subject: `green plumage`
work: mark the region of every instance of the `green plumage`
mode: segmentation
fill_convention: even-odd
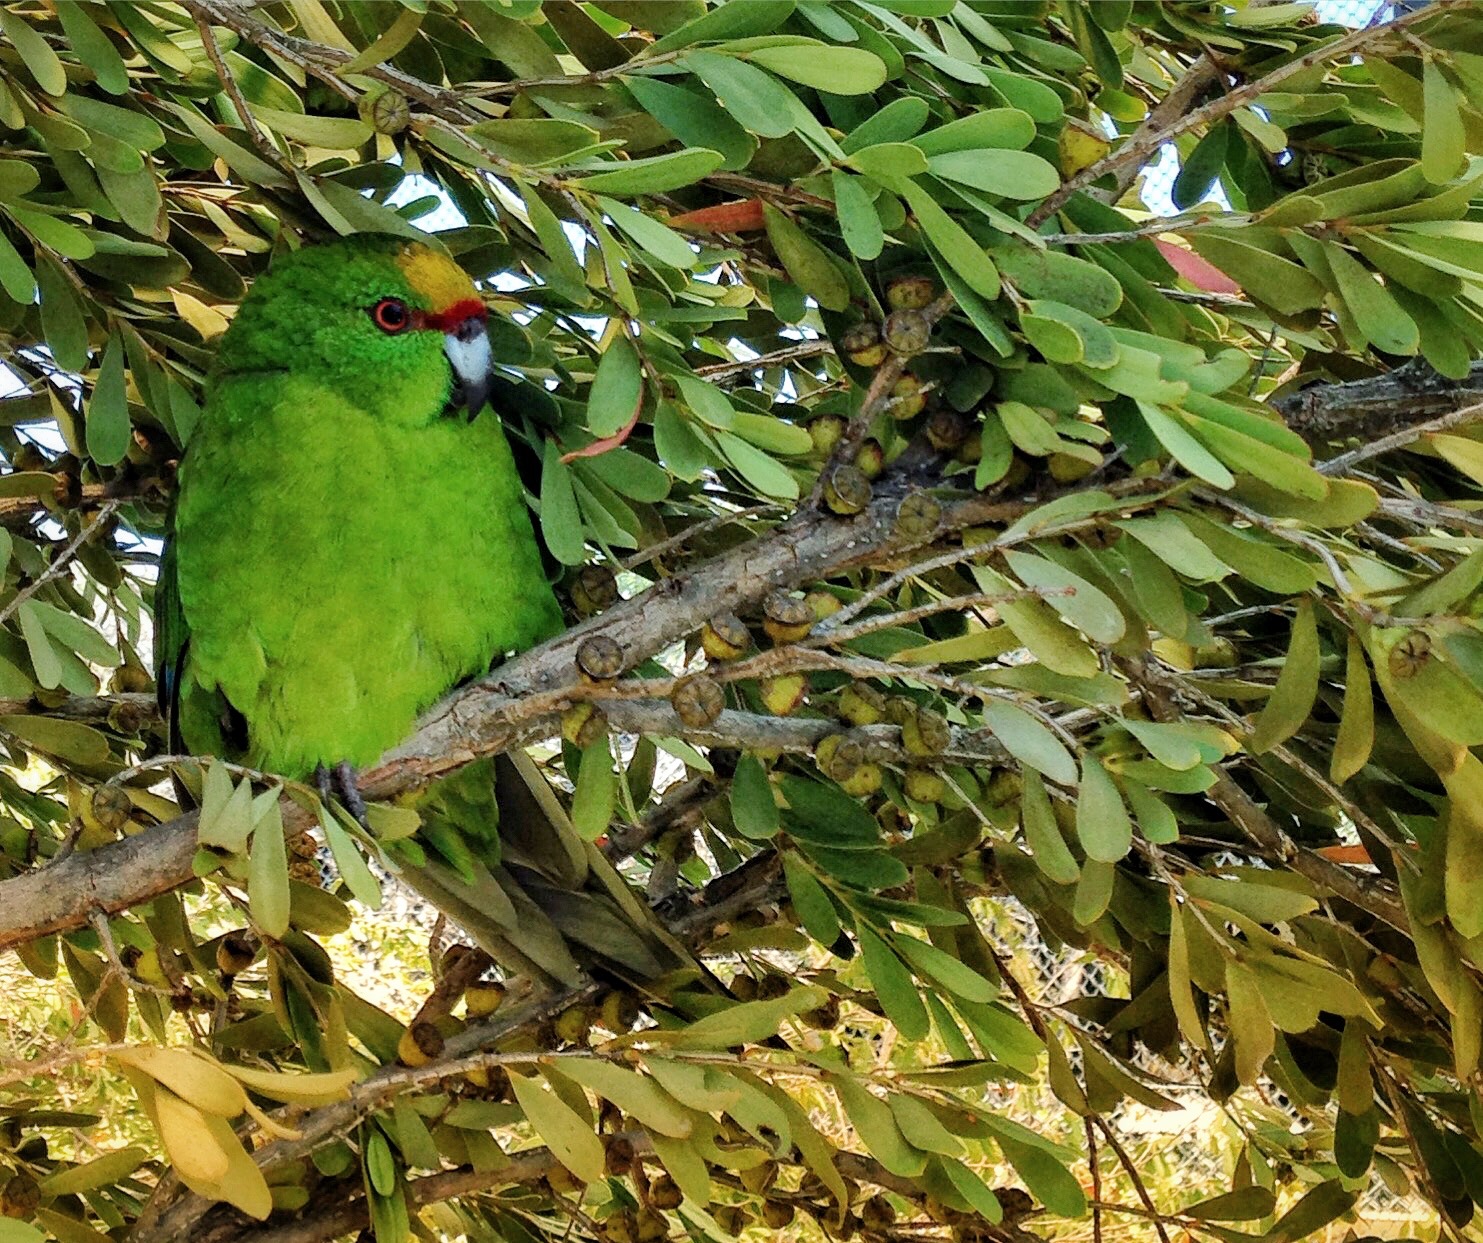
[[[364,235],[285,256],[256,282],[223,340],[200,422],[182,462],[173,536],[167,549],[157,600],[161,699],[184,746],[299,779],[337,764],[368,765],[409,736],[418,715],[459,682],[560,630],[562,618],[545,575],[516,469],[498,417],[446,412],[455,384],[443,311],[478,305],[472,283],[446,257],[402,239]],[[595,957],[634,979],[651,980],[689,960],[592,844],[581,839],[533,761],[519,752],[469,767],[425,792],[419,801],[427,866],[405,868],[404,878],[465,928],[508,969],[571,985]],[[371,314],[388,297],[412,311],[411,330],[388,333]]]
[[[367,311],[386,296],[432,312],[396,262],[401,240],[362,237],[291,254],[258,281],[224,338],[198,429],[182,462],[173,551],[179,614],[187,634],[167,634],[180,660],[177,692],[183,741],[196,751],[238,750],[247,763],[298,778],[341,760],[367,766],[409,734],[417,715],[455,684],[560,629],[560,614],[544,575],[516,470],[498,418],[444,415],[454,378],[438,330],[385,335]],[[232,748],[232,713],[246,721],[246,747]]]

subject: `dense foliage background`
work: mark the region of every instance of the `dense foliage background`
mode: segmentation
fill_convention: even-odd
[[[0,938],[56,1005],[13,1009],[0,1078],[0,1241],[434,1239],[728,1239],[749,1229],[874,1240],[1190,1236],[1286,1243],[1357,1220],[1388,1194],[1423,1232],[1463,1236],[1483,1193],[1483,633],[1483,387],[1470,378],[1483,318],[1483,9],[1446,0],[1353,30],[1316,21],[1307,3],[1159,3],[1154,0],[519,0],[23,2],[0,6],[0,345],[17,387],[0,401]],[[465,690],[365,779],[373,834],[271,775],[170,758],[153,704],[149,612],[160,535],[217,336],[274,253],[342,232],[418,230],[433,207],[441,243],[486,287],[505,384],[497,396],[574,629]],[[362,917],[438,824],[421,794],[429,778],[527,743],[570,800],[572,816],[728,989],[586,977],[553,989],[465,946],[456,922],[431,928],[432,973],[414,999],[375,988],[387,926]],[[1134,182],[1168,142],[1180,150],[1175,218],[1149,218]],[[1196,1142],[1153,1159],[1143,1136],[1181,1109]],[[510,942],[559,932],[494,905],[480,915]]]

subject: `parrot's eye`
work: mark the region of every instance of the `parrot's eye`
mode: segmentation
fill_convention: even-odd
[[[378,328],[388,334],[395,334],[406,330],[411,325],[412,317],[407,305],[401,299],[387,298],[379,301],[371,309],[371,317]]]

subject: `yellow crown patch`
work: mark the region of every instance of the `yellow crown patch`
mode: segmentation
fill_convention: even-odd
[[[399,255],[397,261],[413,290],[424,298],[432,311],[439,311],[460,302],[480,298],[470,277],[448,256],[430,247],[414,242],[407,245]]]

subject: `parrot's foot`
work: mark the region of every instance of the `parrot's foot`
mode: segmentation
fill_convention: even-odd
[[[315,782],[321,798],[325,803],[336,797],[362,827],[369,831],[366,802],[359,792],[356,772],[349,762],[342,760],[329,769],[321,763],[315,770]]]

